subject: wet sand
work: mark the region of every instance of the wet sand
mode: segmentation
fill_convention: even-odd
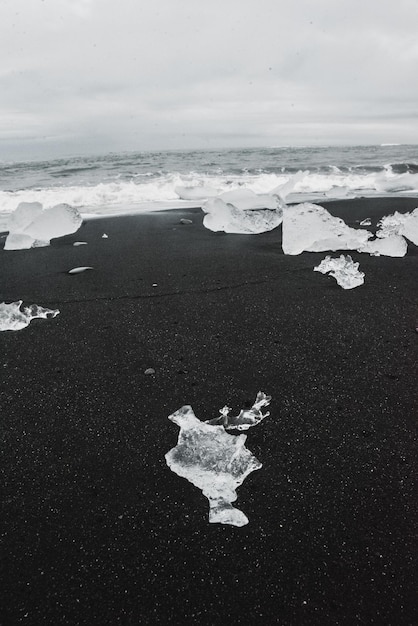
[[[200,210],[184,210],[88,221],[76,234],[57,240],[49,248],[0,253],[0,301],[18,300],[61,310],[54,320],[35,320],[23,331],[1,333],[1,497],[0,624],[85,624],[89,626],[124,624],[222,625],[226,624],[343,625],[368,624],[401,626],[418,623],[416,557],[416,439],[418,355],[418,249],[410,243],[407,257],[397,259],[351,254],[366,274],[365,285],[346,292],[333,279],[311,270],[327,253],[284,256],[281,250],[281,229],[255,236],[215,234],[203,228]],[[200,420],[214,418],[225,403],[236,409],[251,405],[259,389],[272,395],[271,416],[249,432],[246,445],[264,465],[249,476],[238,490],[237,505],[251,520],[244,528],[208,524],[208,502],[198,489],[168,470],[163,455],[177,443],[178,428],[166,417],[184,404],[191,404]],[[376,219],[395,210],[410,210],[418,206],[418,198],[328,202],[328,209],[352,225],[368,216]],[[72,277],[67,270],[86,265],[95,269]],[[193,224],[180,225],[181,217],[192,219]],[[72,247],[76,240],[89,242],[86,246]],[[144,375],[146,368],[155,368],[155,375]]]

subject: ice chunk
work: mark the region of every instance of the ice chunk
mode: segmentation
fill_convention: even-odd
[[[77,241],[73,243],[73,246],[76,247],[84,245],[87,245],[87,242],[81,241]]]
[[[376,234],[378,238],[384,238],[393,235],[402,235],[416,245],[418,245],[418,207],[413,212],[403,214],[396,212],[392,215],[385,216],[378,222],[379,229]]]
[[[229,415],[231,408],[224,406],[219,412],[221,413],[220,417],[215,418],[211,420],[207,420],[205,423],[213,425],[222,425],[227,430],[247,430],[251,427],[258,424],[271,413],[267,412],[263,414],[261,410],[263,406],[268,406],[270,403],[271,397],[260,391],[257,395],[256,399],[253,405],[250,409],[245,409],[240,411],[239,415],[235,416]]]
[[[378,238],[366,242],[363,246],[358,249],[358,252],[367,253],[373,256],[381,256],[379,255],[394,257],[403,257],[407,252],[407,243],[403,236],[393,234],[384,238]]]
[[[332,250],[355,250],[364,245],[372,235],[369,231],[362,229],[355,229],[348,227],[342,219],[332,216],[324,207],[309,203],[305,203],[286,207],[283,212],[283,230],[282,245],[284,254],[296,255],[306,251],[316,252]]]
[[[316,268],[315,266],[314,271],[318,271],[324,274],[328,273],[335,278],[338,284],[344,289],[352,289],[364,283],[364,273],[358,270],[359,263],[353,261],[350,255],[340,255],[340,258],[332,258],[328,255]]]
[[[360,223],[361,226],[370,226],[372,223],[370,218],[365,218],[367,219],[362,220]]]
[[[277,209],[279,204],[277,195],[265,194],[258,194],[248,189],[241,188],[222,193],[219,198],[225,202],[231,204],[238,209],[243,210],[266,209]]]
[[[252,471],[261,468],[261,464],[245,446],[247,436],[243,434],[236,436],[227,433],[223,426],[211,425],[200,421],[195,415],[191,406],[187,405],[170,415],[169,419],[178,425],[180,429],[177,445],[168,452],[165,457],[167,464],[173,472],[186,479],[201,490],[209,502],[209,522],[242,526],[248,523],[248,519],[243,512],[233,507],[231,503],[237,499],[236,489]]]
[[[219,191],[214,188],[206,186],[177,186],[175,189],[176,194],[183,200],[204,200],[210,197],[218,196]]]
[[[81,267],[76,267],[68,271],[68,274],[78,274],[84,272],[88,270],[93,270],[94,268],[90,266],[79,266]]]
[[[297,184],[305,178],[309,174],[309,170],[304,171],[300,170],[292,176],[284,183],[274,188],[270,193],[273,194],[278,194],[284,201],[288,195],[294,191]]]
[[[14,331],[23,329],[29,325],[32,319],[39,318],[53,318],[59,314],[59,310],[53,310],[41,307],[34,304],[28,307],[24,307],[23,310],[19,310],[23,302],[24,301],[20,300],[9,304],[0,303],[0,331],[5,331],[10,330]]]
[[[203,221],[204,226],[210,230],[215,231],[223,231],[227,233],[246,234],[256,234],[269,231],[279,226],[282,221],[283,215],[283,203],[277,195],[274,200],[274,208],[250,208],[243,210],[231,203],[226,203],[221,197],[211,198],[203,204],[202,209],[206,214]]]
[[[4,249],[9,250],[24,249],[49,245],[51,239],[59,237],[76,232],[82,224],[82,218],[77,209],[68,205],[64,204],[57,205],[51,208],[43,209],[41,203],[20,203],[14,213],[11,214],[7,226],[9,233],[5,243]]]

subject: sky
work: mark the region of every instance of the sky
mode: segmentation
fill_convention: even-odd
[[[418,0],[28,0],[0,0],[0,159],[51,157],[117,151],[306,145],[418,143]]]

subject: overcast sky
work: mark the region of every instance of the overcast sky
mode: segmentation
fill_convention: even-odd
[[[418,143],[418,0],[0,0],[0,158],[25,158],[127,150],[355,143]]]

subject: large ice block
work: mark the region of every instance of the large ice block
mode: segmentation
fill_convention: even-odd
[[[335,278],[338,284],[344,289],[352,289],[364,283],[364,273],[358,270],[359,263],[353,261],[350,255],[340,255],[340,258],[332,258],[328,256],[317,266],[313,269],[316,271],[323,273],[323,274],[328,273]]]
[[[279,226],[282,221],[284,204],[278,196],[268,196],[268,202],[265,198],[260,201],[251,197],[247,196],[235,197],[234,203],[227,202],[221,197],[211,198],[202,205],[202,209],[206,214],[203,221],[204,226],[210,230],[215,231],[223,231],[227,233],[244,234],[256,234],[269,231]],[[235,205],[235,201],[238,205],[245,206],[245,208],[240,208]],[[263,207],[258,206],[260,203]],[[268,203],[268,207],[264,206]]]
[[[53,310],[41,307],[34,304],[28,307],[24,307],[22,311],[20,308],[23,302],[24,301],[21,300],[8,304],[4,302],[0,303],[0,331],[15,331],[20,330],[28,326],[32,319],[39,318],[53,318],[59,314],[59,310]]]
[[[82,218],[77,209],[65,204],[60,204],[50,208],[42,209],[41,203],[20,203],[15,211],[11,214],[7,226],[9,233],[4,246],[4,250],[13,250],[44,246],[49,245],[51,239],[74,233],[78,230],[82,223]]]
[[[368,253],[373,256],[379,256],[402,257],[406,255],[407,251],[407,243],[404,237],[395,234],[382,238],[377,238],[373,240],[370,240],[357,250],[359,251],[357,252]]]
[[[261,468],[261,464],[245,446],[247,436],[243,434],[236,436],[227,433],[223,426],[211,425],[200,421],[195,415],[191,406],[187,405],[170,415],[169,419],[178,425],[180,429],[177,445],[168,452],[165,457],[167,464],[173,472],[186,479],[201,490],[209,502],[209,522],[242,526],[248,523],[248,519],[244,513],[231,505],[237,498],[236,489],[250,473],[257,469]]]
[[[356,250],[365,244],[372,235],[369,231],[362,229],[354,229],[346,225],[342,219],[333,216],[322,206],[309,203],[305,203],[294,206],[286,206],[283,212],[283,227],[282,242],[283,252],[288,255],[296,255],[306,251],[314,252],[344,250]]]
[[[251,427],[258,424],[270,414],[268,410],[265,414],[261,410],[264,406],[268,406],[270,403],[271,397],[260,391],[257,395],[256,399],[253,405],[250,409],[244,409],[236,416],[230,415],[231,407],[225,406],[219,411],[221,415],[218,417],[211,420],[207,420],[205,423],[213,425],[221,425],[227,430],[247,430]]]

